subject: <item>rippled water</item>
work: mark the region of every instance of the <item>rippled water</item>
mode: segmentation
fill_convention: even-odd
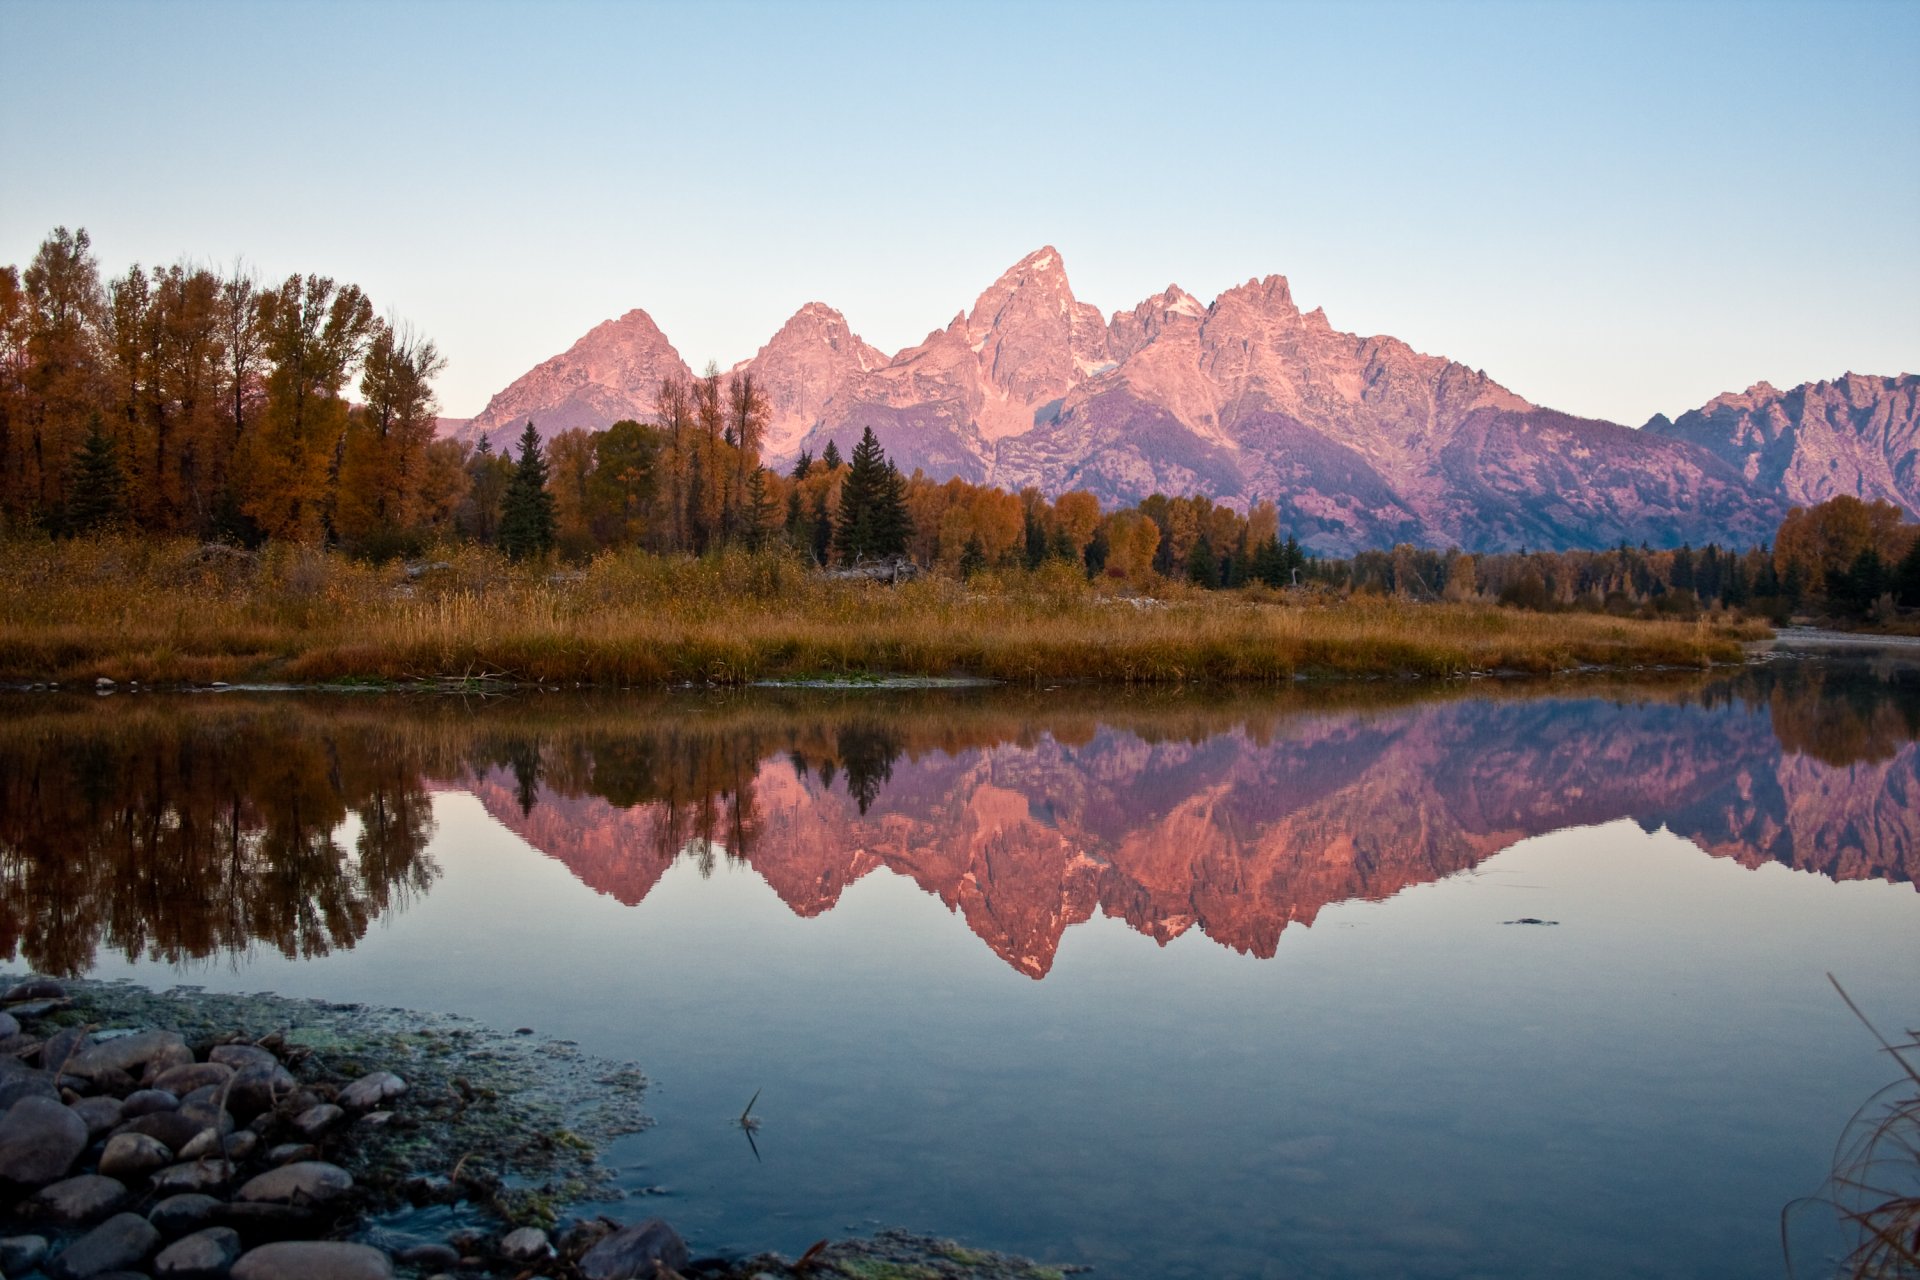
[[[819,1237],[896,1224],[1128,1276],[1742,1276],[1779,1274],[1781,1206],[1819,1187],[1846,1119],[1890,1073],[1825,980],[1829,970],[1888,1027],[1920,1026],[1920,681],[1903,667],[1785,660],[1719,678],[1414,689],[1389,684],[1197,697],[987,691],[576,699],[533,693],[490,702],[284,695],[0,698],[0,955],[52,970],[438,1009],[558,1035],[649,1068],[657,1127],[617,1148],[633,1214],[663,1212],[701,1249],[802,1248]],[[756,1152],[732,1120],[758,1089]]]

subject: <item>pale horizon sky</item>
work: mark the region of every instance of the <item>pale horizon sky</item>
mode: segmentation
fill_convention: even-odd
[[[748,357],[805,301],[826,301],[886,352],[921,341],[1022,255],[1049,242],[1062,251],[1076,294],[1111,314],[1176,281],[1204,301],[1248,278],[1277,272],[1339,329],[1391,335],[1485,371],[1534,403],[1635,425],[1747,386],[1920,369],[1920,83],[1911,74],[1920,3],[1036,4],[367,4],[61,3],[3,0],[0,25],[0,261],[24,265],[53,226],[87,227],[107,276],[136,263],[248,261],[267,280],[309,270],[351,281],[437,341],[450,364],[438,387],[444,413],[459,417],[603,320],[642,306],[694,367]]]

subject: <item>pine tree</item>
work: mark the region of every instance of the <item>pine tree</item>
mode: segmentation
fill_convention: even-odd
[[[1186,566],[1188,580],[1196,585],[1210,589],[1219,585],[1217,564],[1207,537],[1203,534],[1195,542],[1188,556]]]
[[[1894,572],[1892,589],[1899,603],[1909,607],[1920,607],[1920,538],[1916,538]]]
[[[826,445],[821,456],[821,461],[825,469],[829,474],[841,467],[843,463],[843,459],[837,448],[837,444],[831,438]],[[866,434],[871,436],[871,428],[868,428]]]
[[[838,524],[834,536],[833,548],[843,563],[904,554],[911,526],[905,504],[905,480],[888,461],[869,426],[855,450],[848,476],[842,482]]]
[[[747,546],[756,549],[763,545],[767,532],[774,526],[778,508],[768,484],[768,474],[765,467],[757,465],[749,475],[744,512],[744,533]]]
[[[986,567],[986,557],[983,545],[977,535],[971,535],[963,547],[958,564],[958,569],[963,581]]]
[[[114,527],[124,515],[126,486],[124,473],[121,467],[117,442],[105,432],[100,414],[91,415],[88,433],[75,456],[67,506],[66,523],[69,532],[75,534],[94,532]]]
[[[554,543],[556,524],[553,496],[546,488],[547,468],[540,449],[540,437],[530,420],[521,437],[519,458],[503,500],[498,536],[499,546],[515,560],[545,555]]]
[[[798,455],[791,473],[791,478],[796,481],[804,479],[812,468],[813,460],[810,451],[802,450]]]

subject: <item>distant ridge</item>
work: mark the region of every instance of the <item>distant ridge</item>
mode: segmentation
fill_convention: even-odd
[[[1202,493],[1237,506],[1265,497],[1279,504],[1284,525],[1315,552],[1340,553],[1407,542],[1481,550],[1711,541],[1747,545],[1769,537],[1788,506],[1848,492],[1920,511],[1920,378],[1848,376],[1780,392],[1764,384],[1639,430],[1534,406],[1475,368],[1415,351],[1399,339],[1339,332],[1320,309],[1301,313],[1283,276],[1250,279],[1205,305],[1176,285],[1108,318],[1073,295],[1061,254],[1046,245],[1017,262],[944,327],[890,357],[859,338],[836,309],[810,301],[737,370],[752,370],[773,405],[765,449],[776,463],[835,440],[844,454],[870,425],[902,469],[1055,493],[1084,487],[1108,503],[1132,503],[1152,493]],[[566,351],[516,379],[455,435],[503,444],[530,418],[544,435],[650,417],[660,379],[692,371],[644,310],[596,326]]]

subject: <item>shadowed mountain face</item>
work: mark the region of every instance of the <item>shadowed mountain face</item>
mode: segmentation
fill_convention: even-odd
[[[1774,863],[1839,879],[1915,880],[1920,862],[1920,687],[1911,677],[1807,668],[1640,688],[1545,689],[1424,699],[1356,690],[1243,697],[1229,704],[1008,696],[570,703],[466,709],[438,704],[342,707],[322,700],[150,700],[134,710],[42,698],[0,723],[0,955],[60,973],[86,969],[98,948],[176,961],[267,943],[292,957],[352,946],[373,919],[433,885],[431,792],[470,790],[491,815],[595,891],[638,905],[678,861],[744,863],[801,917],[830,912],[851,883],[883,867],[937,897],[1012,968],[1037,979],[1048,973],[1065,930],[1101,911],[1164,943],[1194,928],[1235,951],[1271,957],[1282,933],[1341,900],[1377,899],[1463,871],[1530,835],[1624,818],[1669,829],[1749,868]]]
[[[1301,313],[1280,275],[1246,281],[1205,305],[1176,285],[1108,318],[1073,294],[1062,256],[1049,245],[1024,257],[925,341],[888,357],[856,336],[838,311],[810,301],[738,370],[752,372],[771,402],[764,448],[775,463],[835,441],[844,455],[870,426],[902,470],[1050,492],[1086,488],[1108,503],[1133,503],[1151,494],[1203,493],[1235,506],[1270,498],[1309,550],[1341,553],[1403,541],[1480,550],[1610,545],[1615,542],[1756,544],[1770,535],[1787,508],[1846,492],[1920,509],[1915,378],[1846,377],[1781,393],[1764,384],[1639,431],[1536,407],[1477,370],[1386,337],[1339,332],[1320,309]],[[462,432],[507,444],[528,418],[544,433],[651,417],[661,376],[686,376],[686,364],[642,310],[602,325],[504,389]]]

